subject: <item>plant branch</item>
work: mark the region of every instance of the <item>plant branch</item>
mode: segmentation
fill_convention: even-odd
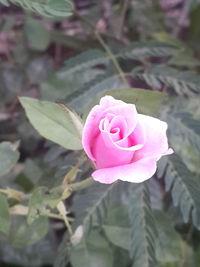
[[[86,18],[81,15],[78,11],[74,10],[74,14],[80,19],[85,22],[92,28],[97,39],[108,55],[112,61],[117,71],[118,72],[121,79],[125,85],[129,87],[129,85],[127,81],[124,73],[115,57],[110,49],[104,40],[101,36],[101,34],[96,30],[94,25]]]
[[[125,19],[125,17],[127,10],[129,2],[129,0],[122,0],[122,11],[120,17],[120,23],[118,28],[117,39],[120,39],[122,34],[124,21]]]
[[[94,179],[92,177],[88,177],[90,178],[87,178],[80,182],[75,183],[70,185],[70,187],[72,191],[76,191],[86,188],[91,185],[95,183]]]
[[[71,237],[73,234],[73,232],[67,216],[66,217],[67,211],[63,202],[61,201],[60,201],[57,206],[57,208],[64,221],[70,235]]]
[[[19,215],[26,216],[28,213],[29,208],[27,206],[21,205],[16,205],[12,207],[9,210],[10,214],[15,215]],[[58,214],[52,213],[50,211],[46,211],[44,215],[50,218],[59,219],[59,220],[63,220],[63,216]],[[67,217],[68,222],[69,221],[73,221],[73,218]]]

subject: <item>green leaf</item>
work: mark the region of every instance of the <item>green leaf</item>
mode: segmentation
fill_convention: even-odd
[[[28,218],[27,220],[29,224],[31,224],[39,217],[46,214],[47,210],[50,208],[55,208],[61,199],[62,194],[61,194],[60,190],[54,189],[50,190],[46,187],[39,187],[35,189],[32,194],[29,203],[29,209]]]
[[[25,23],[25,33],[29,43],[31,47],[32,48],[36,50],[42,51],[46,49],[49,46],[50,42],[50,33],[41,21],[28,17]]]
[[[20,6],[25,9],[42,16],[50,18],[54,17],[63,18],[70,16],[72,14],[73,6],[72,2],[69,0],[45,0],[41,1],[37,0],[10,0],[12,3]]]
[[[41,217],[36,220],[30,225],[29,225],[24,221],[17,225],[19,226],[12,232],[11,238],[11,242],[12,246],[19,248],[23,247],[30,246],[42,239],[44,237],[45,237],[48,232],[49,225],[47,217]]]
[[[135,104],[138,111],[140,113],[148,115],[155,115],[159,110],[161,104],[166,96],[165,94],[153,91],[141,89],[129,88],[131,89],[126,89],[108,90],[97,96],[87,110],[89,110],[95,105],[99,103],[100,98],[106,95],[110,95],[117,99],[119,99],[127,103],[130,103]]]
[[[130,250],[131,239],[130,235],[131,233],[130,228],[121,227],[113,225],[114,226],[107,225],[103,225],[103,229],[107,238],[108,238],[110,242],[114,244],[114,245],[122,248],[126,250]]]
[[[145,57],[156,56],[168,56],[172,55],[176,52],[176,48],[173,46],[164,44],[160,42],[134,42],[128,46],[124,49],[119,51],[118,53],[114,53],[115,58],[123,58],[140,59]],[[101,64],[108,64],[112,59],[100,50],[95,49],[91,49],[78,55],[67,60],[63,69],[63,72],[67,73],[72,75],[74,73],[82,70],[87,68],[91,68]]]
[[[71,244],[70,240],[69,235],[68,233],[65,233],[60,245],[59,245],[55,260],[54,265],[52,266],[57,267],[66,267],[70,260]]]
[[[2,194],[0,192],[0,232],[4,232],[2,233],[7,234],[9,233],[10,225],[10,219],[9,208],[8,203],[6,197]]]
[[[9,6],[9,2],[6,0],[0,0],[0,3],[3,4],[8,7]]]
[[[150,197],[148,187],[144,182],[140,184],[134,184],[130,186],[130,192],[129,211],[131,223],[131,241],[130,254],[133,260],[132,267],[139,267],[143,266],[148,267],[156,267],[156,255],[155,248],[156,232],[155,223],[152,211],[150,205]]]
[[[194,225],[200,230],[200,197],[199,199],[200,191],[199,178],[194,176],[187,168],[180,158],[176,155],[172,155],[165,158],[159,163],[158,168],[158,178],[164,178],[165,182],[165,187],[167,191],[171,191],[173,203],[175,206],[179,206],[183,217],[184,222],[187,223],[191,217]]]
[[[118,76],[119,75],[111,75],[113,76],[105,77],[97,76],[97,79],[96,79],[92,81],[92,85],[90,84],[86,84],[86,86],[80,90],[76,92],[76,94],[72,95],[73,98],[70,103],[74,108],[80,112],[86,107],[86,110],[89,111],[87,106],[91,103],[91,99],[95,99],[89,107],[90,110],[94,105],[95,105],[98,100],[96,100],[98,95],[98,94],[102,94],[108,90],[108,89],[112,90],[120,88],[122,88],[124,84]]]
[[[172,132],[172,137],[173,135],[181,137],[182,141],[187,144],[192,146],[194,148],[200,153],[200,121],[193,118],[192,114],[184,112],[175,112],[177,113],[169,114],[167,117],[167,121],[169,122],[169,126]]]
[[[159,66],[152,66],[143,73],[140,73],[132,74],[142,80],[146,80],[144,81],[150,86],[154,88],[162,88],[163,85],[173,89],[178,95],[189,96],[194,96],[200,92],[200,88],[199,84],[200,80],[198,75],[193,72],[189,71],[180,71],[174,68],[161,65]]]
[[[25,110],[28,117],[30,121],[37,131],[44,137],[62,146],[67,149],[78,150],[82,149],[81,138],[82,125],[81,121],[78,116],[62,104],[58,104],[45,101],[40,101],[36,99],[25,97],[21,97],[20,101]]]
[[[54,242],[55,238],[52,233],[35,244],[31,246],[27,246],[20,248],[15,248],[11,245],[9,241],[8,242],[0,237],[0,242],[1,260],[0,262],[4,262],[8,265],[3,265],[3,267],[15,267],[20,267],[24,266],[23,267],[27,266],[32,267],[51,266],[55,256],[55,246]],[[18,217],[18,219],[22,219],[19,216]]]
[[[70,256],[70,261],[73,267],[81,267],[85,266],[90,267],[112,267],[113,265],[113,258],[112,251],[109,245],[109,244],[104,237],[100,235],[97,231],[92,231],[88,237],[87,239],[83,239],[80,243],[72,248],[71,257]]]
[[[109,199],[115,194],[115,190],[117,190],[118,184],[119,183],[115,183],[111,185],[110,186],[102,184],[95,184],[89,188],[89,189],[84,192],[77,194],[74,200],[73,211],[76,215],[75,226],[76,228],[79,224],[83,226],[83,230],[84,236],[87,236],[90,232],[94,226],[97,227],[101,227],[106,217],[108,210]]]
[[[3,142],[1,143],[0,144],[0,177],[5,175],[9,173],[12,168],[14,167],[17,162],[19,158],[19,152],[16,150],[16,146],[8,142]]]
[[[185,47],[184,43],[177,39],[175,37],[168,33],[164,31],[162,32],[157,32],[153,34],[154,38],[162,43],[163,41],[163,43],[171,45],[176,47],[181,48]]]
[[[179,263],[182,258],[183,260],[183,254],[182,245],[183,247],[181,236],[177,233],[172,225],[171,221],[165,213],[161,211],[156,210],[155,209],[154,214],[156,221],[156,226],[158,234],[157,236],[156,249],[156,253],[158,261],[163,264],[166,263]]]
[[[188,108],[184,105],[184,112],[180,111],[180,107],[176,107],[176,112],[171,113],[171,109],[165,120],[168,122],[169,128],[169,134],[171,145],[175,151],[179,154],[181,158],[186,165],[191,171],[196,173],[200,173],[199,165],[200,151],[200,122],[197,113],[197,109],[190,111],[190,113],[187,113]],[[197,119],[193,117],[197,115]]]

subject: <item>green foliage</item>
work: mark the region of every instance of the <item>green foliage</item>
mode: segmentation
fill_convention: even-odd
[[[103,228],[104,231],[106,236],[109,240],[111,242],[116,246],[117,246],[126,250],[130,250],[130,245],[131,241],[130,236],[131,232],[129,228],[122,227],[116,226],[104,225]]]
[[[14,167],[17,162],[19,158],[19,153],[15,144],[12,144],[8,142],[3,142],[1,143],[0,144],[0,177],[5,175],[9,173],[12,168]]]
[[[55,257],[54,265],[52,266],[57,267],[66,267],[70,260],[70,253],[71,247],[70,238],[68,234],[69,233],[65,233],[60,245],[59,246],[56,258]]]
[[[0,192],[0,232],[2,232],[6,234],[8,234],[10,226],[10,219],[9,208],[8,203],[6,197],[2,194]]]
[[[164,44],[160,42],[137,42],[130,44],[125,48],[127,49],[122,49],[118,52],[113,53],[114,57],[118,58],[118,59],[122,58],[137,59],[154,56],[159,58],[159,56],[164,57],[171,56],[175,54],[176,50],[175,46]],[[105,64],[112,61],[112,59],[107,55],[100,50],[94,49],[96,50],[89,50],[69,59],[65,62],[65,66],[62,71],[69,75],[87,68],[95,67],[96,65]]]
[[[158,112],[162,102],[163,102],[166,95],[162,93],[158,92],[153,92],[148,90],[132,88],[128,89],[123,89],[111,90],[107,90],[96,97],[93,101],[88,108],[88,110],[90,110],[92,106],[98,104],[101,97],[106,95],[110,95],[117,99],[121,99],[123,101],[127,103],[135,103],[136,106],[139,113],[151,115],[155,115]]]
[[[50,140],[68,149],[78,150],[82,148],[81,142],[81,138],[82,124],[80,120],[77,115],[76,115],[65,106],[61,104],[52,103],[45,101],[41,101],[25,97],[21,97],[20,101],[23,106],[30,121],[34,127],[38,130],[41,135]]]
[[[179,95],[195,96],[194,95],[194,94],[198,94],[200,90],[199,85],[199,77],[193,73],[189,72],[181,72],[175,69],[164,66],[154,66],[156,67],[151,67],[150,69],[143,73],[136,74],[137,78],[144,79],[147,83],[147,84],[154,88],[161,88],[162,86],[163,85],[167,87],[171,88]]]
[[[41,0],[43,1],[35,0],[10,0],[10,2],[16,5],[20,6],[26,10],[30,11],[37,14],[48,18],[56,17],[60,18],[59,17],[65,18],[71,15],[72,14],[73,6],[72,2],[69,0]],[[8,5],[8,1],[3,1],[5,0],[1,1],[2,4]]]
[[[43,216],[47,213],[50,208],[55,208],[61,199],[61,194],[60,190],[55,190],[57,189],[51,190],[47,189],[49,188],[43,187],[36,187],[38,188],[34,190],[30,199],[29,206],[29,211],[27,220],[29,224],[33,223],[38,217]]]
[[[32,48],[39,51],[43,51],[44,50],[49,46],[50,42],[50,34],[48,30],[44,27],[43,23],[37,20],[30,17],[28,17],[25,24],[25,30],[26,36],[31,47]]]
[[[195,119],[194,119],[190,113],[182,112],[175,112],[177,113],[172,113],[174,114],[170,116],[170,113],[167,118],[170,126],[170,129],[173,129],[173,134],[179,136],[184,143],[190,145],[200,153],[200,124],[199,120]]]
[[[87,240],[83,239],[79,244],[73,247],[70,259],[70,263],[71,262],[73,267],[79,267],[84,266],[93,267],[95,262],[95,266],[100,267],[112,267],[113,265],[113,258],[112,251],[108,243],[105,238],[96,231],[91,231]]]
[[[76,11],[71,0],[0,0],[0,141],[0,177],[5,177],[0,182],[0,266],[14,266],[12,265],[39,267],[45,266],[64,267],[94,266],[99,267],[197,267],[199,263],[200,196],[199,165],[200,150],[199,65],[199,6],[196,0],[183,1],[176,5],[170,1],[151,0],[131,1],[100,1],[94,0],[76,1]],[[119,181],[111,185],[106,185],[95,182],[91,187],[91,179],[87,182],[93,170],[82,149],[81,139],[82,121],[69,107],[77,112],[85,119],[89,111],[105,94],[135,105],[139,113],[160,118],[168,123],[167,134],[170,146],[175,151],[174,155],[164,157],[158,164],[158,172],[148,183],[134,184]],[[58,204],[62,200],[63,206],[58,210]],[[19,99],[25,112],[18,101],[18,96],[26,96]],[[174,10],[177,15],[173,17]]]
[[[48,218],[44,217],[40,217],[31,224],[30,225],[28,224],[23,220],[12,222],[17,224],[13,227],[13,224],[10,233],[10,243],[11,243],[13,247],[20,248],[33,245],[44,237],[45,237],[48,232],[49,228]]]
[[[145,266],[152,267],[156,265],[155,243],[156,237],[156,232],[155,223],[153,218],[153,214],[150,205],[150,197],[148,188],[146,184],[142,183],[143,184],[138,184],[130,186],[130,196],[129,209],[129,213],[131,224],[131,240],[130,255],[133,260],[133,267]]]
[[[73,210],[77,215],[78,219],[78,224],[82,225],[84,234],[86,237],[94,226],[98,227],[102,224],[108,211],[108,206],[109,200],[116,190],[114,189],[118,186],[116,182],[115,184],[108,186],[97,184],[91,186],[89,190],[86,190],[86,192],[81,194],[77,196],[77,199],[75,199]],[[85,206],[87,206],[87,210],[84,209]]]
[[[185,165],[177,155],[173,155],[163,160],[162,159],[162,164],[159,164],[159,168],[158,175],[160,178],[164,177],[165,182],[165,186],[167,191],[171,190],[173,202],[175,206],[179,205],[182,213],[184,222],[188,223],[191,218],[195,226],[199,229],[200,227],[200,200],[199,195],[200,193],[199,178],[194,176],[187,168]]]

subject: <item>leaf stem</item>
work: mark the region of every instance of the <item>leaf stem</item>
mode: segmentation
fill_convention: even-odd
[[[125,17],[127,10],[129,2],[129,0],[122,0],[122,5],[121,3],[122,7],[122,11],[120,17],[120,22],[118,28],[117,39],[120,39],[122,34],[124,21],[125,19]]]
[[[22,192],[17,190],[6,188],[8,189],[0,189],[0,193],[6,194],[8,198],[12,198],[17,200],[20,201],[24,198],[25,194]]]
[[[113,54],[111,50],[104,40],[101,36],[101,35],[96,29],[94,25],[88,19],[84,17],[76,10],[74,10],[74,14],[80,19],[85,22],[92,28],[97,39],[106,52],[110,58],[112,60],[113,64],[118,72],[121,79],[125,85],[126,87],[128,86],[129,88],[129,85],[126,79],[125,75],[118,62]]]
[[[26,216],[28,213],[29,208],[27,206],[21,205],[16,205],[12,207],[9,210],[10,214],[15,215],[19,215]],[[45,212],[44,216],[48,216],[46,217],[62,220],[64,220],[62,215],[57,214],[49,212],[48,210],[47,212]],[[74,219],[70,217],[67,217],[68,222],[69,221],[73,221]]]
[[[63,202],[61,201],[60,201],[57,206],[57,208],[64,221],[70,235],[71,237],[73,234],[73,232],[67,216],[66,217],[67,212],[66,208]]]
[[[88,177],[90,178],[87,178],[80,182],[75,183],[70,185],[71,190],[74,191],[80,190],[86,188],[91,185],[94,184],[95,181],[94,180],[92,177]]]

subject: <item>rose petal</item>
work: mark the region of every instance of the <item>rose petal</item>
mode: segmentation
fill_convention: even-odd
[[[83,129],[82,137],[82,141],[83,147],[86,153],[90,159],[94,161],[95,159],[92,153],[91,148],[91,147],[93,143],[93,140],[100,132],[98,125],[99,127],[99,117],[102,111],[102,108],[98,105],[97,105],[93,107],[88,116],[86,120],[85,125]]]
[[[104,109],[112,106],[125,104],[126,103],[120,100],[117,100],[111,96],[105,95],[107,96],[102,97],[100,101],[100,107],[101,105]]]
[[[169,150],[167,137],[166,133],[167,129],[167,123],[156,118],[140,114],[138,114],[138,118],[139,122],[143,125],[145,132],[145,143],[142,149],[138,150],[135,154],[133,159],[134,161],[138,160],[142,158],[155,156],[157,155],[159,160],[162,155],[171,154],[172,150]],[[135,130],[134,133],[135,135]]]
[[[94,155],[96,167],[99,168],[105,168],[110,167],[127,164],[130,163],[133,157],[134,153],[133,149],[128,151],[124,149],[119,149],[115,144],[112,137],[112,134],[105,132],[100,132],[102,133],[98,135],[93,143],[92,154]],[[128,139],[126,139],[127,144],[127,148],[129,146],[128,141]]]
[[[130,182],[139,183],[140,183],[152,177],[156,171],[157,166],[156,165],[156,158],[152,157],[153,158],[147,158],[139,160],[139,161],[124,165],[110,168],[105,168],[97,170],[96,171],[92,173],[92,178],[93,176],[94,180],[98,181],[102,183],[108,184],[112,183],[117,180],[121,180]]]
[[[100,133],[99,126],[101,119],[105,118],[107,114],[111,113],[112,114],[118,116],[118,115],[123,116],[126,118],[127,124],[126,136],[128,136],[134,129],[137,123],[137,115],[138,115],[136,110],[135,105],[129,104],[124,103],[123,101],[117,100],[109,96],[106,96],[101,99],[100,104],[93,107],[88,116],[86,120],[82,135],[82,141],[83,147],[86,153],[91,160],[95,161],[95,157],[93,153],[92,154],[92,149],[95,145],[95,139],[99,134]]]

